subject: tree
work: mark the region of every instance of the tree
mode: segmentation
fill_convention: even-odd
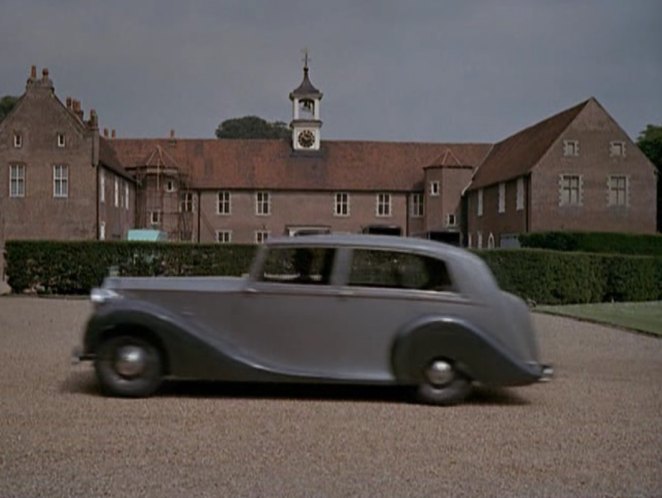
[[[658,171],[657,180],[657,230],[662,232],[662,126],[658,126],[649,124],[644,131],[641,132],[637,140],[637,144],[647,157],[656,167]]]
[[[274,139],[289,138],[291,135],[291,131],[284,122],[278,121],[271,123],[257,116],[246,116],[244,117],[231,119],[223,121],[217,128],[215,133],[217,138],[252,139]]]
[[[7,114],[11,111],[15,104],[18,100],[18,97],[7,95],[0,99],[0,121],[2,121]]]

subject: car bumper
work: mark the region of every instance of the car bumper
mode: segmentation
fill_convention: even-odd
[[[95,354],[85,353],[82,347],[78,346],[72,350],[71,359],[71,364],[78,364],[83,361],[90,361],[95,359]]]
[[[548,382],[552,380],[554,376],[554,369],[551,365],[547,364],[542,364],[540,365],[541,369],[541,374],[538,380],[538,382]]]

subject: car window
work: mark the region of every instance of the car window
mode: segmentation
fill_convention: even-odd
[[[334,255],[334,250],[329,248],[290,247],[284,248],[274,248],[269,249],[260,277],[261,281],[285,283],[310,284],[328,284],[330,281]]]
[[[353,251],[353,255],[349,281],[349,285],[356,286],[378,287],[440,291],[448,291],[454,289],[444,261],[434,258],[415,254],[393,251],[367,250],[358,249]]]

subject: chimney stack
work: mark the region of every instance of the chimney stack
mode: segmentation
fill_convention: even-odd
[[[107,138],[109,137],[109,133],[108,128],[104,128],[103,131],[103,135],[106,139]]]
[[[43,68],[42,73],[42,79],[45,83],[48,80],[49,76],[49,71],[47,68]]]
[[[170,131],[170,138],[173,139],[175,138],[175,131],[176,130],[172,129]]]
[[[95,109],[90,109],[89,127],[94,130],[98,130],[98,117]]]
[[[67,97],[66,100],[66,108],[69,110],[71,110],[72,106],[72,99],[71,97]]]
[[[114,138],[112,139],[116,138],[116,130],[114,129],[112,129],[111,136],[111,138]]]

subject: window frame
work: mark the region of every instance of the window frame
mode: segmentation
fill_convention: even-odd
[[[231,215],[232,211],[232,199],[231,192],[226,190],[221,191],[217,191],[216,200],[216,214],[226,216]],[[224,198],[227,196],[227,199]]]
[[[580,149],[579,144],[579,140],[575,139],[564,139],[563,142],[563,157],[578,157]]]
[[[128,181],[124,181],[125,201],[125,209],[128,210],[130,209],[130,188],[129,183]]]
[[[22,148],[23,146],[23,138],[22,134],[18,132],[14,132],[13,135],[13,148]]]
[[[336,192],[334,195],[334,217],[350,217],[350,194],[347,192]]]
[[[484,212],[484,190],[485,189],[481,188],[477,190],[477,216],[479,217],[483,216]]]
[[[190,213],[195,212],[194,192],[190,191],[181,191],[179,199],[179,213]]]
[[[432,181],[430,181],[429,188],[429,192],[430,196],[437,197],[440,195],[440,181],[436,180]]]
[[[99,240],[106,240],[106,225],[105,221],[101,221],[99,225]]]
[[[626,145],[625,141],[619,140],[610,141],[609,146],[609,157],[626,157]]]
[[[162,211],[158,209],[151,211],[150,212],[150,225],[155,226],[160,226],[162,223]]]
[[[60,148],[65,148],[66,146],[66,138],[64,133],[59,133],[58,131],[57,136],[57,141],[56,139],[57,147]]]
[[[506,212],[506,183],[501,181],[498,185],[498,214],[502,214]]]
[[[256,244],[260,245],[265,243],[269,237],[270,235],[270,231],[261,229],[259,230],[255,230],[254,235],[254,240]]]
[[[611,207],[627,207],[629,204],[629,177],[626,175],[620,174],[622,175],[609,175],[607,178],[607,204]],[[614,185],[614,181],[620,181],[624,181],[622,187],[619,185]],[[612,198],[614,194],[616,198]],[[622,193],[622,199],[620,198]]]
[[[60,199],[69,197],[69,177],[68,173],[69,169],[67,164],[53,164],[52,168],[53,174],[53,198],[57,198]]]
[[[19,163],[14,163],[9,165],[9,198],[24,198],[26,195],[26,168],[25,164]]]
[[[221,244],[228,244],[232,243],[232,239],[233,231],[225,229],[219,229],[215,231],[215,239],[216,243]]]
[[[99,195],[100,203],[105,203],[105,173],[103,169],[101,169],[99,173]]]
[[[119,180],[117,176],[115,176],[114,181],[114,207],[119,207]]]
[[[425,216],[425,195],[421,193],[413,193],[411,196],[410,202],[411,218],[420,218]]]
[[[455,213],[448,213],[446,216],[446,226],[449,227],[454,228],[458,226],[457,219],[457,217]]]
[[[582,175],[569,173],[559,175],[559,206],[573,206],[578,207],[583,205],[583,180]],[[574,192],[576,192],[576,196],[572,196]],[[573,184],[576,179],[576,185]],[[567,194],[567,200],[566,197],[566,192]]]
[[[516,180],[516,211],[520,211],[524,209],[524,178],[521,177]]]
[[[271,216],[271,195],[269,191],[262,190],[255,192],[255,212],[256,216]]]
[[[392,217],[392,198],[391,193],[381,192],[376,194],[376,212],[375,210],[376,217],[383,218],[387,218]]]

